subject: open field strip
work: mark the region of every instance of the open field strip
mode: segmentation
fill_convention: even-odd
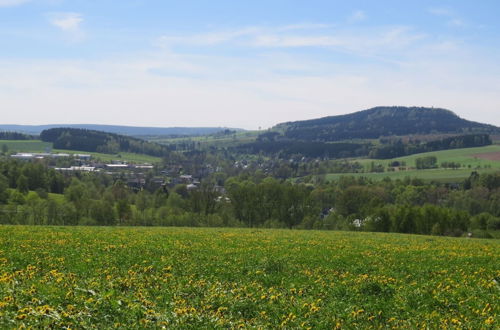
[[[91,154],[94,160],[99,160],[107,162],[114,161],[124,161],[136,163],[157,163],[161,161],[161,158],[142,154],[131,153],[125,152],[121,152],[118,154],[110,154],[91,152],[71,150],[58,149],[54,149],[53,152],[61,153],[80,154]]]
[[[47,149],[57,153],[80,154],[91,154],[95,159],[99,159],[103,161],[108,161],[119,160],[132,162],[151,163],[156,163],[161,161],[161,158],[147,155],[123,152],[116,154],[108,154],[74,150],[52,149],[52,143],[40,141],[41,140],[0,140],[0,148],[5,144],[10,152],[26,152],[41,153],[46,152]]]
[[[47,148],[52,150],[52,143],[46,142],[39,140],[0,140],[0,148],[4,145],[7,146],[8,150],[14,152],[45,152]]]
[[[175,328],[271,327],[356,328],[398,327],[403,328],[436,327],[496,328],[499,324],[500,241],[370,233],[242,229],[138,228],[82,227],[44,227],[0,226],[0,328],[10,328],[33,325],[37,327],[118,328],[168,327]]]

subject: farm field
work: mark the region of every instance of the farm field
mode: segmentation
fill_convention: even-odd
[[[0,140],[0,146],[7,145],[9,152],[44,152],[48,149],[54,152],[63,153],[74,153],[91,154],[95,159],[99,159],[103,161],[122,160],[131,162],[154,163],[161,161],[161,158],[140,154],[122,152],[119,154],[109,154],[90,152],[74,150],[52,149],[52,143],[40,141],[41,140]]]
[[[294,328],[374,328],[383,327],[416,328],[460,327],[473,328],[497,328],[499,323],[500,269],[500,240],[488,240],[368,233],[243,229],[68,227],[0,226],[0,328],[13,328],[26,326],[66,328],[142,328],[146,327],[189,328],[277,327]]]

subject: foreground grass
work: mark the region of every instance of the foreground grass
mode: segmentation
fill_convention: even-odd
[[[117,328],[168,327],[177,328],[264,327],[364,328],[371,327],[437,327],[496,328],[499,323],[500,242],[493,240],[459,239],[387,234],[304,231],[225,229],[45,227],[1,226],[0,234],[0,328],[9,328],[33,325],[38,327]]]

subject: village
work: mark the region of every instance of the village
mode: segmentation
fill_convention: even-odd
[[[213,168],[209,165],[205,166],[197,173],[199,177],[184,173],[182,165],[172,165],[162,168],[156,165],[149,163],[133,163],[122,160],[115,160],[107,162],[95,158],[90,154],[77,154],[44,152],[46,153],[17,153],[10,156],[11,158],[26,161],[42,161],[47,162],[48,166],[59,172],[69,174],[90,172],[106,174],[111,176],[115,179],[120,179],[126,182],[127,186],[133,190],[139,191],[145,189],[153,191],[160,188],[173,188],[177,185],[185,185],[188,190],[193,190],[198,188],[202,177],[213,173]]]

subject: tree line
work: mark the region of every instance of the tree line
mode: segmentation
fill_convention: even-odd
[[[60,225],[203,226],[256,227],[340,230],[358,230],[459,236],[471,232],[476,236],[489,237],[489,232],[500,229],[500,174],[473,174],[459,186],[436,183],[425,183],[417,179],[372,181],[366,178],[342,177],[336,181],[313,184],[297,184],[270,177],[260,177],[246,173],[216,181],[216,176],[209,177],[196,189],[188,189],[186,185],[178,185],[170,188],[144,189],[138,192],[128,187],[123,179],[99,173],[79,173],[62,175],[40,163],[25,163],[11,160],[0,162],[0,224]]]
[[[421,153],[444,150],[464,148],[480,147],[490,145],[492,144],[492,140],[488,134],[468,134],[466,135],[455,136],[422,143],[403,143],[400,139],[394,142],[382,144],[373,148],[369,153],[369,158],[380,159],[390,159],[410,155]]]
[[[0,140],[31,140],[35,138],[34,136],[17,132],[4,131],[0,131]]]
[[[53,143],[53,147],[57,149],[74,150],[114,154],[121,152],[127,152],[143,154],[160,157],[164,157],[170,153],[170,149],[166,146],[136,138],[117,134],[91,130],[72,128],[52,128],[41,132],[40,139],[45,142],[49,142]]]

